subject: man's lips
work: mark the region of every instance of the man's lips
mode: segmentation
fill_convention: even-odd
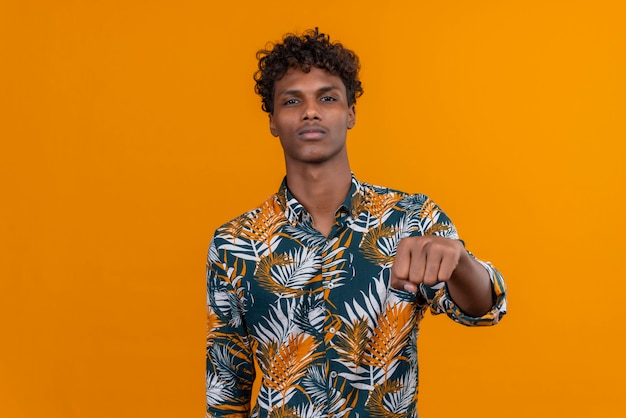
[[[326,131],[320,127],[312,126],[310,127],[306,127],[299,130],[297,132],[298,137],[305,139],[321,139],[326,135]]]

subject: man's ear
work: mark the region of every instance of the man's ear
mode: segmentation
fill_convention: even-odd
[[[349,108],[348,118],[347,129],[351,129],[355,126],[356,120],[356,108],[354,104]]]
[[[269,118],[270,131],[273,136],[276,137],[278,136],[278,133],[275,126],[272,113],[270,113],[268,114]]]

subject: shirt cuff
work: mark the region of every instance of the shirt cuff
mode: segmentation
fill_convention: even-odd
[[[464,313],[454,302],[450,296],[448,291],[447,284],[440,289],[431,306],[431,310],[433,314],[445,313],[456,322],[468,326],[487,326],[497,324],[506,313],[506,288],[504,280],[501,274],[490,263],[475,259],[487,270],[491,282],[492,292],[494,303],[491,309],[486,313],[479,317],[470,316]]]

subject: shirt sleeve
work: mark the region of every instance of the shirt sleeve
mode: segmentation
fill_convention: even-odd
[[[491,264],[477,259],[472,253],[468,251],[469,255],[480,263],[487,271],[490,278],[494,303],[491,309],[484,315],[480,317],[473,317],[465,314],[454,302],[450,296],[446,283],[438,283],[434,286],[420,285],[420,293],[426,300],[433,314],[445,313],[456,322],[469,326],[494,325],[506,314],[506,289],[503,277]],[[451,239],[459,239],[456,228],[452,222],[439,206],[425,195],[416,195],[410,197],[407,201],[410,223],[409,236],[435,235]]]
[[[479,317],[473,317],[465,314],[454,302],[450,296],[446,282],[438,283],[433,286],[427,286],[423,284],[420,287],[420,292],[428,302],[432,313],[437,314],[445,313],[453,320],[461,324],[469,326],[478,326],[495,325],[506,313],[506,289],[504,280],[500,272],[489,263],[476,259],[472,254],[467,252],[487,270],[491,282],[492,292],[494,303],[491,309],[485,314]]]
[[[249,416],[252,385],[255,375],[252,350],[243,318],[244,308],[242,296],[234,284],[236,277],[231,277],[233,268],[220,258],[214,239],[210,245],[207,263],[207,329],[206,362],[206,418],[215,417],[245,417]]]

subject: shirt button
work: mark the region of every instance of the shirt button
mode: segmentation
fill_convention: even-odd
[[[334,379],[335,378],[337,377],[337,373],[336,371],[332,371],[330,374],[330,377]]]
[[[329,282],[327,286],[328,289],[332,289],[334,288],[334,284],[333,282]]]
[[[334,334],[336,331],[337,330],[333,327],[332,326],[329,330],[330,333]]]

